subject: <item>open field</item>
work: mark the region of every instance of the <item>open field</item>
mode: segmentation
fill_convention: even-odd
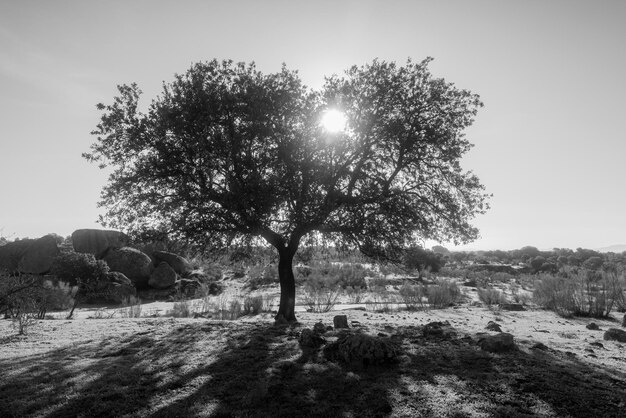
[[[466,303],[442,310],[382,313],[357,310],[322,313],[298,313],[299,324],[291,327],[274,327],[272,313],[243,317],[235,321],[220,321],[202,318],[131,318],[87,319],[94,311],[84,307],[75,320],[45,320],[33,325],[26,336],[17,336],[7,319],[0,323],[0,417],[128,416],[133,417],[202,416],[290,416],[497,417],[536,416],[553,417],[626,417],[626,345],[601,339],[605,329],[621,325],[612,320],[564,319],[549,311],[531,310],[516,312],[491,310]],[[369,366],[331,362],[321,349],[302,347],[297,340],[302,331],[318,322],[331,326],[335,314],[346,314],[353,332],[361,332],[394,342],[402,349],[397,363]],[[496,334],[484,328],[492,320],[515,337],[516,350],[500,353],[482,351],[477,342],[484,334]],[[425,323],[449,321],[448,332],[438,336],[424,335]],[[328,344],[339,336],[335,329],[323,335]],[[602,330],[588,330],[586,325],[593,320]]]

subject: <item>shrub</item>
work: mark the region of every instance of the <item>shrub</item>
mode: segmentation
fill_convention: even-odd
[[[243,310],[243,315],[257,315],[263,311],[263,296],[260,295],[256,296],[248,296],[244,299]]]
[[[277,267],[274,265],[267,266],[253,266],[248,269],[248,280],[245,286],[251,290],[256,290],[263,286],[271,285],[279,282],[278,275]]]
[[[355,287],[345,287],[344,292],[347,297],[348,301],[348,303],[354,304],[358,304],[362,301],[364,294],[363,290],[359,287],[355,288]]]
[[[190,301],[186,300],[179,300],[174,303],[171,310],[167,311],[166,315],[171,316],[175,318],[186,318],[191,317],[192,313]]]
[[[129,318],[139,318],[141,315],[142,308],[140,299],[132,295],[124,299],[123,304],[126,307],[121,310],[122,316]]]
[[[504,272],[495,272],[491,277],[491,281],[493,282],[504,283],[508,283],[514,280],[514,276],[508,273]]]
[[[568,273],[568,277],[557,277],[543,274],[537,282],[533,294],[534,301],[542,307],[553,310],[563,316],[588,316],[598,318],[608,317],[614,306],[618,306],[624,298],[624,291],[622,285],[623,279],[614,273],[596,273],[584,270]]]
[[[508,302],[505,296],[500,290],[492,288],[478,288],[477,291],[479,300],[489,306],[502,304]]]
[[[434,285],[428,285],[426,294],[429,305],[436,309],[441,308],[445,308],[457,302],[461,296],[460,290],[455,282],[444,280],[440,280]]]
[[[339,295],[339,290],[336,283],[330,278],[312,274],[305,283],[303,287],[303,294],[302,299],[310,312],[328,312],[334,307]]]
[[[12,323],[13,327],[17,329],[19,335],[24,335],[31,326],[36,324],[39,316],[38,311],[38,307],[35,301],[31,299],[21,299],[17,308],[16,306],[17,312],[13,318]]]
[[[263,304],[262,311],[265,312],[271,312],[276,298],[273,296],[267,294],[263,296]]]
[[[43,283],[43,303],[45,304],[46,310],[68,310],[73,304],[75,295],[78,290],[78,286],[72,286],[66,282],[60,281],[55,284],[50,280],[45,280]]]
[[[69,252],[71,253],[63,253],[56,257],[51,266],[50,273],[55,276],[60,280],[68,282],[73,285],[77,284],[80,279],[83,282],[106,280],[109,268],[105,261],[101,260],[96,260],[92,254]]]
[[[543,274],[539,278],[535,283],[535,287],[533,293],[533,299],[536,304],[544,308],[554,311],[562,316],[571,316],[575,310],[574,303],[574,284],[570,281],[563,277],[556,277],[551,275]]]
[[[424,300],[423,300],[427,293],[426,287],[422,285],[411,285],[406,283],[400,288],[399,293],[408,310],[416,310],[424,307]]]
[[[27,317],[34,314],[36,318],[44,319],[47,308],[45,298],[46,290],[42,285],[42,281],[40,277],[31,275],[19,275],[8,277],[0,277],[0,313],[4,313],[6,317],[23,320],[26,321]]]
[[[241,303],[237,300],[236,299],[231,301],[229,305],[229,309],[230,319],[234,320],[240,317],[242,312],[242,308]]]

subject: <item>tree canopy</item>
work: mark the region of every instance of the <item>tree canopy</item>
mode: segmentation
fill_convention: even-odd
[[[85,157],[113,169],[99,203],[108,209],[100,221],[106,226],[119,228],[131,233],[154,229],[204,245],[215,241],[225,245],[235,239],[262,238],[278,250],[281,285],[281,307],[278,314],[294,320],[293,310],[283,311],[283,298],[293,298],[292,291],[282,292],[293,277],[290,264],[303,236],[323,236],[335,244],[353,247],[372,257],[396,257],[402,249],[426,239],[464,243],[475,239],[479,232],[469,222],[489,207],[484,189],[475,174],[461,170],[460,159],[472,147],[462,132],[471,125],[482,103],[477,95],[431,75],[427,59],[417,64],[409,60],[404,66],[377,60],[363,66],[354,66],[341,75],[328,77],[319,92],[306,88],[296,72],[283,67],[279,72],[264,75],[252,64],[213,61],[198,63],[163,87],[163,93],[153,100],[145,113],[140,110],[140,88],[135,84],[118,86],[119,94],[110,105],[97,105],[104,115],[93,134],[98,137]],[[323,113],[331,108],[345,114],[346,130],[328,133],[320,123]]]

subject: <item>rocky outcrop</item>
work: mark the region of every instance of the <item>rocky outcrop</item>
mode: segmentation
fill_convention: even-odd
[[[155,251],[152,255],[155,260],[157,265],[162,262],[167,263],[178,275],[183,276],[190,274],[192,270],[191,266],[188,261],[184,258],[176,254],[168,252],[162,251]]]
[[[49,271],[54,259],[59,253],[56,239],[50,234],[38,239],[26,239],[8,243],[0,247],[0,269],[12,273],[43,274]]]
[[[134,286],[138,289],[146,288],[148,284],[153,268],[152,261],[148,255],[136,249],[129,247],[124,247],[120,248],[112,248],[108,251],[103,259],[109,266],[111,271],[123,273],[127,278],[131,280]]]
[[[178,276],[176,271],[166,262],[161,262],[152,272],[149,279],[148,283],[150,287],[157,289],[165,289],[173,286],[176,282]]]
[[[87,253],[93,254],[96,258],[100,259],[104,257],[107,251],[112,248],[121,248],[128,244],[128,238],[123,232],[112,230],[88,229],[78,229],[72,233],[72,239],[73,247],[76,252]]]

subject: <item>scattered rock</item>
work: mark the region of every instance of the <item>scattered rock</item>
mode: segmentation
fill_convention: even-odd
[[[544,351],[548,350],[548,347],[544,344],[540,342],[536,342],[531,348],[532,349],[536,349]]]
[[[430,337],[451,338],[456,336],[456,331],[452,327],[448,320],[443,322],[431,322],[427,324],[423,328],[423,333],[424,337]]]
[[[301,347],[306,348],[317,348],[325,343],[325,339],[313,330],[306,328],[301,333],[298,340]]]
[[[500,325],[493,321],[489,321],[489,322],[486,327],[487,330],[498,332],[502,332]]]
[[[80,229],[72,232],[72,241],[73,247],[76,252],[87,253],[93,254],[96,258],[101,259],[110,248],[121,248],[128,244],[128,238],[123,232],[112,230],[88,229]]]
[[[511,311],[524,311],[526,310],[522,304],[516,303],[504,303],[499,305],[502,310]]]
[[[609,328],[604,334],[604,340],[611,340],[621,342],[626,342],[626,331],[615,328]]]
[[[349,328],[348,324],[347,317],[346,315],[335,315],[333,319],[333,324],[335,329],[345,328]]]
[[[313,330],[315,333],[320,335],[325,333],[327,331],[326,327],[322,322],[318,322],[313,326]]]
[[[176,254],[168,252],[162,251],[155,251],[152,255],[156,261],[155,265],[163,262],[167,263],[176,273],[182,276],[188,275],[192,270],[190,265],[188,261],[184,258]]]
[[[169,264],[165,262],[161,262],[152,272],[149,279],[148,283],[150,287],[158,289],[165,289],[173,286],[176,282],[178,276],[176,272]]]
[[[150,257],[144,253],[136,249],[128,247],[113,248],[108,251],[104,258],[112,271],[121,272],[132,281],[136,288],[143,288],[147,287],[153,267]]]
[[[586,327],[587,329],[592,330],[600,330],[600,328],[596,323],[592,322],[586,325]]]
[[[484,337],[478,341],[478,343],[482,350],[494,353],[497,353],[509,351],[515,349],[515,345],[513,335],[508,333],[501,333]]]
[[[591,342],[590,345],[601,348],[604,348],[604,345],[602,343],[598,342]]]
[[[400,352],[399,347],[390,339],[386,337],[376,337],[359,333],[349,333],[347,332],[339,336],[336,342],[329,344],[324,351],[326,358],[341,361],[350,364],[360,364],[364,367],[368,367],[369,365],[391,363],[397,362]]]

